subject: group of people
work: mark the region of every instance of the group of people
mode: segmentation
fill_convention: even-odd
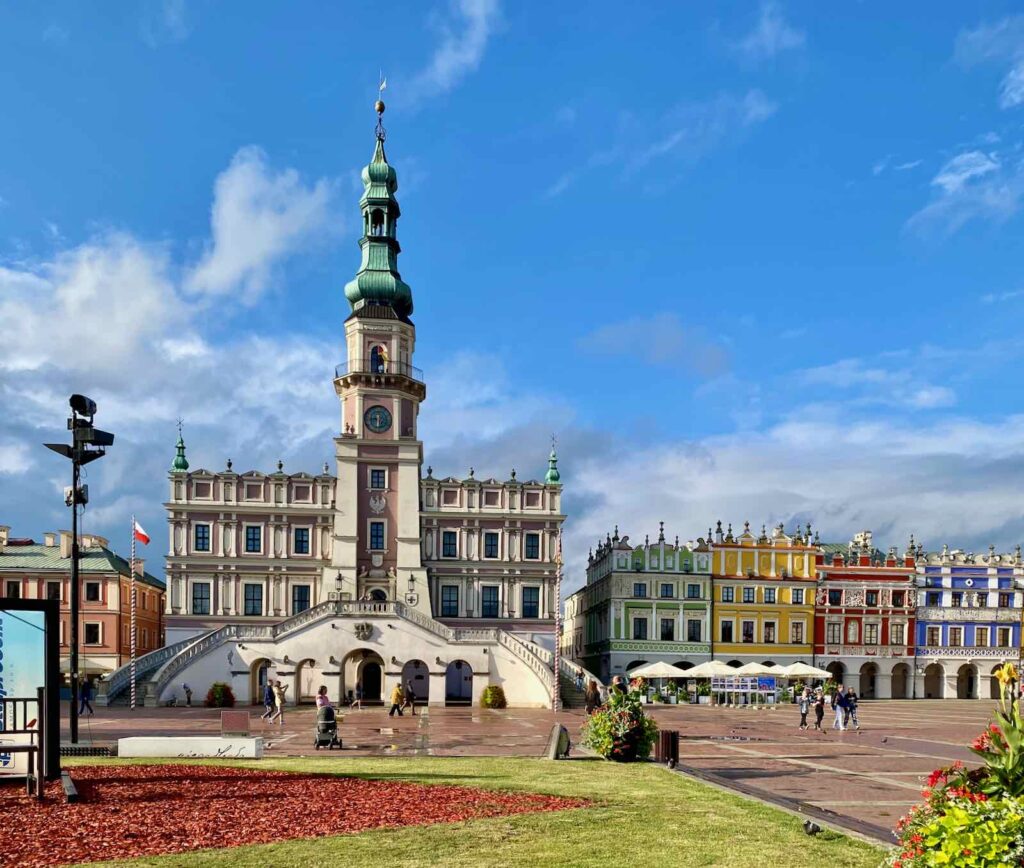
[[[282,727],[284,723],[285,698],[288,687],[279,680],[274,681],[268,680],[263,692],[263,700],[265,711],[261,718],[268,720],[272,725],[276,719]],[[321,688],[325,694],[327,688]]]
[[[402,682],[397,682],[392,690],[391,697],[391,706],[388,714],[390,718],[397,712],[398,716],[403,716],[403,709],[407,707],[410,708],[412,716],[416,716],[415,706],[416,697],[411,679],[403,690]]]
[[[811,687],[805,687],[798,699],[800,718],[799,729],[804,730],[808,729],[807,716],[813,708],[815,718],[813,729],[823,731],[822,723],[827,702],[834,713],[833,730],[844,731],[849,728],[860,729],[857,713],[858,697],[852,686],[844,689],[842,685],[837,685],[836,690],[827,695],[822,687],[818,687],[812,692]]]

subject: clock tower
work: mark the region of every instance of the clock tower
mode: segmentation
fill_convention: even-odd
[[[356,276],[344,289],[352,311],[345,323],[347,361],[337,367],[334,385],[341,402],[341,434],[336,438],[337,484],[332,565],[325,570],[323,591],[351,600],[400,601],[430,617],[430,599],[421,554],[420,507],[420,473],[423,446],[417,435],[418,410],[427,393],[420,370],[412,366],[415,338],[412,292],[396,269],[400,246],[396,235],[400,210],[395,195],[398,177],[385,156],[384,103],[378,100],[375,152],[362,173],[364,192],[359,202],[362,214],[361,263]]]

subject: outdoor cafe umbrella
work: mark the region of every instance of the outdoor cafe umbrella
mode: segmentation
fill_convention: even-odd
[[[716,660],[712,660],[700,664],[686,671],[684,675],[688,678],[699,678],[728,677],[733,676],[737,673],[736,669],[721,661]]]
[[[734,670],[734,674],[747,677],[767,675],[773,675],[778,674],[763,664],[754,662],[750,662]]]
[[[691,670],[685,670],[667,663],[661,661],[644,665],[630,671],[629,674],[630,678],[636,678],[641,677],[649,679],[656,678],[660,679],[671,678],[681,678],[690,677]]]
[[[826,670],[811,666],[801,662],[784,667],[784,673],[786,678],[814,678],[827,679],[831,678],[831,673]]]

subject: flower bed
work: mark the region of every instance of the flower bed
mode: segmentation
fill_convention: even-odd
[[[1012,666],[1006,663],[997,673],[1001,689],[1000,703],[992,724],[972,742],[970,749],[983,760],[980,768],[968,769],[960,762],[932,772],[922,793],[925,799],[898,822],[896,830],[900,844],[887,863],[894,868],[921,868],[925,866],[959,866],[1024,865],[1024,726],[1019,701],[1011,698],[1017,675]]]
[[[641,702],[641,692],[635,689],[625,693],[613,688],[606,703],[593,712],[584,724],[582,731],[582,743],[606,759],[627,762],[648,757],[657,735],[658,728],[654,721],[645,715]]]

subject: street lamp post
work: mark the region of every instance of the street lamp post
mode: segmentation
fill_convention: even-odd
[[[76,744],[78,740],[79,652],[79,631],[80,607],[78,509],[88,503],[88,487],[80,485],[80,474],[81,466],[104,456],[106,447],[113,444],[114,435],[93,427],[93,419],[97,409],[95,402],[82,394],[73,394],[69,400],[71,415],[67,421],[67,427],[72,433],[72,444],[43,444],[49,449],[71,460],[72,464],[72,486],[65,490],[65,503],[72,509],[71,546],[70,633],[69,637],[70,655],[69,665],[70,687],[69,726],[71,743]]]

